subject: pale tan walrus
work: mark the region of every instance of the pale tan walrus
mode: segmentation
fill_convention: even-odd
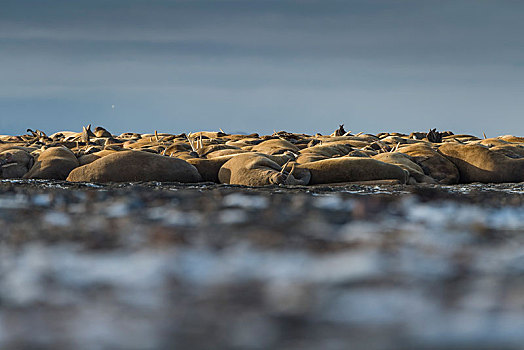
[[[357,157],[339,157],[336,158],[321,160],[300,165],[300,168],[308,169],[312,175],[309,185],[348,182],[378,180],[385,180],[396,179],[405,184],[409,177],[409,173],[403,169],[396,165],[390,164],[369,158]]]
[[[67,148],[62,146],[57,147],[52,147],[45,150],[37,157],[33,166],[23,177],[27,179],[44,179],[65,180],[71,171],[75,168],[79,166],[79,162],[73,152]]]
[[[454,164],[431,147],[423,143],[417,143],[399,148],[398,152],[400,152],[408,155],[423,169],[425,174],[431,177],[441,184],[455,184],[459,182],[460,173]]]
[[[401,153],[394,153],[389,152],[385,153],[379,153],[372,158],[384,162],[396,165],[409,172],[410,178],[408,181],[408,184],[424,183],[437,183],[437,181],[430,177],[424,174],[423,169],[411,159],[408,155]]]
[[[265,156],[258,154],[249,153],[247,154],[241,154],[234,157],[225,163],[219,170],[218,177],[220,182],[226,184],[233,184],[251,186],[263,186],[275,184],[296,185],[307,185],[309,182],[309,171],[302,169],[296,169],[294,165],[289,172],[285,171],[286,165],[282,166]]]
[[[34,160],[30,153],[22,149],[17,149],[16,148],[6,151],[0,152],[0,178],[20,178],[24,176],[34,164]]]
[[[455,164],[459,171],[461,183],[481,182],[485,183],[524,182],[524,158],[515,159],[481,145],[478,144],[464,145],[456,143],[446,143],[439,147],[438,152]]]
[[[67,178],[67,181],[78,182],[123,182],[146,181],[157,181],[191,183],[201,181],[201,177],[196,168],[192,165],[181,159],[158,155],[149,152],[137,151],[121,151],[105,156],[86,165],[77,168],[72,171]]]

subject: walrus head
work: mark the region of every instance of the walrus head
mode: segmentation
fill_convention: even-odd
[[[428,140],[429,141],[433,143],[441,143],[442,141],[442,133],[438,132],[435,127],[434,129],[430,129],[426,136]]]
[[[344,124],[340,124],[338,129],[333,132],[331,136],[344,136],[342,135],[346,134],[346,132],[344,128]]]
[[[291,168],[288,173],[285,168],[290,164],[290,161],[287,161],[282,167],[281,171],[272,175],[269,180],[271,184],[294,185],[306,185],[309,183],[311,176],[310,172],[306,169],[298,167],[294,161],[291,165]]]
[[[0,166],[4,166],[5,165],[12,162],[13,158],[11,153],[6,153],[2,156],[4,157],[0,157]]]

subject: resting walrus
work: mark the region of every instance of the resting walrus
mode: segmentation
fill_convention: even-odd
[[[15,148],[7,151],[0,152],[0,178],[20,178],[24,176],[29,170],[33,166],[34,160],[30,153],[24,150]]]
[[[181,159],[168,157],[141,151],[121,151],[105,156],[90,163],[79,167],[73,170],[67,178],[67,181],[76,182],[122,182],[145,181],[157,181],[189,183],[201,181],[201,177],[196,168],[192,165]]]
[[[450,161],[431,147],[423,143],[419,143],[401,147],[398,151],[411,157],[411,159],[421,167],[426,175],[431,177],[441,184],[456,184],[459,180],[459,172],[456,166]]]
[[[455,164],[459,171],[461,183],[481,182],[485,183],[524,182],[524,158],[511,158],[500,152],[492,150],[485,146],[477,144],[464,145],[455,143],[446,143],[439,147],[438,152]]]
[[[27,179],[46,179],[65,180],[70,172],[75,168],[79,166],[79,162],[73,152],[67,148],[62,146],[57,147],[52,147],[45,150],[37,157],[33,166],[23,177]]]
[[[300,168],[309,169],[311,176],[310,185],[317,184],[321,184],[347,182],[377,180],[396,179],[405,184],[409,177],[409,173],[403,169],[396,165],[390,164],[370,158],[358,157],[339,157],[301,164]]]
[[[286,164],[282,166],[276,162],[263,155],[250,153],[251,154],[241,154],[234,157],[222,165],[219,171],[218,177],[221,183],[230,184],[234,184],[250,186],[264,186],[274,184],[299,185],[308,185],[310,176],[308,171],[303,169],[295,169],[294,165],[289,172],[285,172]]]

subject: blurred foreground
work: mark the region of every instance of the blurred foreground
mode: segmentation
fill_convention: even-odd
[[[188,185],[151,183],[106,185],[30,180],[0,180],[0,349],[13,349],[271,349],[521,349],[524,341],[524,184],[472,185],[366,186],[358,185],[254,188],[211,184]]]

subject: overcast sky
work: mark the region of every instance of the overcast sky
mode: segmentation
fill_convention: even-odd
[[[341,123],[354,132],[411,131],[433,128],[493,136],[505,134],[524,135],[524,1],[440,0],[396,1],[392,0],[332,1],[242,0],[238,1],[62,0],[0,0],[0,134],[21,134],[29,127],[51,132],[62,130],[80,130],[83,124],[103,125],[115,133],[127,131],[150,132],[154,130],[176,133],[201,130],[216,130],[270,133],[275,130],[330,133]]]

